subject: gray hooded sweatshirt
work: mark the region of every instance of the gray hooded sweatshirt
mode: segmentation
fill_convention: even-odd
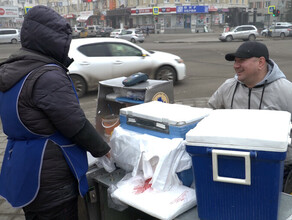
[[[268,68],[268,72],[265,78],[254,87],[253,88],[249,88],[239,81],[236,75],[234,78],[228,79],[223,83],[211,97],[208,102],[209,106],[215,109],[255,109],[276,110],[287,111],[292,114],[292,83],[286,79],[286,77],[275,62],[270,58]],[[290,145],[288,149],[288,154],[286,160],[286,164],[292,164],[292,149]]]

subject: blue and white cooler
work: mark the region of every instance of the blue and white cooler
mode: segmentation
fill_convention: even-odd
[[[165,138],[184,138],[185,140],[185,135],[188,131],[196,126],[198,122],[208,115],[213,109],[207,108],[201,108],[191,107],[186,105],[165,103],[157,101],[153,101],[146,103],[142,104],[124,108],[120,109],[120,123],[123,128],[137,132],[144,133],[158,137]]]
[[[280,193],[282,189],[284,160],[285,160],[287,148],[290,141],[291,116],[289,112],[265,110],[238,110],[214,110],[206,117],[193,129],[186,134],[186,139],[187,143],[186,150],[192,157],[197,198],[198,214],[201,220],[277,220]]]

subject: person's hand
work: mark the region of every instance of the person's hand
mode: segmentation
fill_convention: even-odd
[[[109,160],[111,158],[111,154],[110,151],[105,155]]]

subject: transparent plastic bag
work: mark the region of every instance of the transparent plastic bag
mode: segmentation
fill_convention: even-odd
[[[118,211],[123,211],[128,208],[128,205],[122,202],[118,199],[111,196],[112,194],[117,188],[114,184],[110,185],[107,191],[108,199],[108,207],[114,209]]]

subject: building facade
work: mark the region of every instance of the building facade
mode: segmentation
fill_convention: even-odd
[[[117,28],[139,27],[143,29],[149,28],[153,32],[165,33],[170,32],[201,32],[210,30],[218,27],[223,28],[227,23],[230,27],[250,23],[263,26],[267,26],[274,21],[284,21],[291,10],[291,0],[0,0],[0,27],[20,27],[22,23],[25,12],[35,5],[45,5],[52,8],[67,19],[71,26],[81,26],[94,25],[109,26]],[[281,11],[281,16],[274,18],[269,10],[270,6],[274,6]]]
[[[269,26],[274,22],[285,21],[290,22],[292,21],[291,0],[249,0],[249,8],[251,8],[255,10],[253,14],[249,18],[249,20],[256,21],[254,22],[264,24],[264,26]],[[280,11],[280,15],[276,17],[273,14],[272,10],[273,8]]]

